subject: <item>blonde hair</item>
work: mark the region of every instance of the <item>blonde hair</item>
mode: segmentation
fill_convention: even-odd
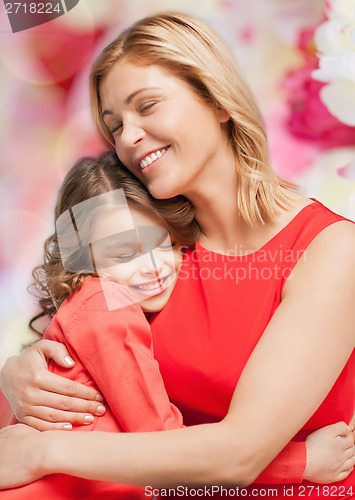
[[[288,207],[289,200],[283,188],[295,187],[280,178],[273,169],[270,163],[266,133],[261,115],[251,91],[238,70],[233,55],[225,43],[211,28],[201,21],[185,14],[169,12],[165,12],[141,19],[125,31],[102,51],[92,68],[90,76],[91,103],[94,120],[104,140],[113,148],[114,140],[102,117],[100,94],[100,84],[114,64],[125,57],[138,65],[159,65],[169,70],[176,76],[188,83],[192,89],[210,105],[223,109],[229,114],[230,118],[226,125],[230,142],[236,158],[236,168],[238,175],[238,208],[241,216],[250,225],[266,221],[277,213],[279,207]]]
[[[194,211],[190,202],[180,195],[169,200],[158,200],[151,196],[144,185],[132,174],[125,167],[114,152],[108,151],[96,158],[92,157],[80,158],[66,176],[59,191],[54,215],[56,230],[46,241],[44,247],[44,263],[33,270],[34,283],[29,289],[37,296],[42,311],[30,320],[29,326],[36,333],[42,335],[33,325],[36,320],[45,316],[52,318],[64,300],[81,287],[84,280],[89,276],[95,274],[91,268],[90,251],[86,245],[72,254],[64,264],[61,252],[64,248],[69,248],[73,246],[73,234],[69,227],[60,228],[61,241],[58,240],[58,227],[57,223],[61,215],[71,210],[71,208],[105,193],[123,189],[125,198],[128,204],[158,218],[167,229],[172,237],[181,246],[192,246],[199,234],[199,228],[194,218]],[[93,219],[95,215],[95,210],[84,210],[75,213],[75,223],[84,228],[84,238],[90,239],[89,235]]]

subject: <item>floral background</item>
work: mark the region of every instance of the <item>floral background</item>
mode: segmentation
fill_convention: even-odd
[[[298,184],[305,195],[317,198],[333,210],[355,220],[355,0],[167,0],[80,0],[76,7],[58,19],[25,31],[13,34],[2,2],[0,6],[0,103],[2,112],[0,118],[1,139],[0,228],[0,368],[8,356],[19,351],[21,344],[32,339],[26,324],[34,309],[34,300],[25,289],[31,280],[31,269],[41,261],[44,238],[53,231],[52,214],[57,190],[63,176],[78,157],[99,152],[103,147],[91,122],[87,84],[89,67],[101,48],[124,28],[140,17],[162,10],[183,11],[202,18],[215,28],[228,42],[251,85],[266,120],[274,166],[282,176]],[[8,420],[9,407],[0,399],[0,427]]]

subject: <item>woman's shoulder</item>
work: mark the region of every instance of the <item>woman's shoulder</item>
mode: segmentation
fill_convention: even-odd
[[[302,281],[294,278],[298,276],[320,283],[326,288],[339,287],[347,288],[350,282],[355,282],[355,223],[333,212],[319,202],[315,202],[309,215],[302,227],[297,238],[304,250],[303,258],[298,261],[293,274],[293,279],[285,287],[285,291],[296,285],[298,280],[302,286]]]
[[[286,238],[295,236],[295,243],[299,243],[307,246],[316,237],[325,231],[331,235],[339,232],[339,236],[349,233],[349,238],[354,231],[355,223],[336,213],[314,198],[307,198],[302,196],[297,193],[292,193],[290,197],[290,206],[280,212],[273,222],[275,234],[279,235]],[[336,228],[330,229],[334,224]]]
[[[316,255],[320,253],[326,253],[332,256],[334,260],[342,258],[348,258],[352,261],[355,261],[355,223],[345,218],[338,216],[337,220],[326,226],[323,230],[319,232],[310,245],[310,249]]]

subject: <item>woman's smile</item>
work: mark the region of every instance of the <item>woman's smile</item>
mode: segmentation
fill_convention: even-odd
[[[143,158],[138,159],[137,162],[142,170],[142,172],[146,174],[150,172],[153,168],[149,169],[147,168],[153,163],[157,164],[157,162],[161,157],[165,155],[170,146],[168,145],[163,148],[154,151],[146,155],[143,155]]]

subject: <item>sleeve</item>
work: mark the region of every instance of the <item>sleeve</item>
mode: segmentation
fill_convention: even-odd
[[[298,483],[302,482],[307,460],[306,445],[304,441],[302,442],[291,441],[275,458],[254,481],[254,483],[273,484]]]
[[[65,339],[92,377],[108,403],[112,412],[125,432],[137,432],[175,429],[183,426],[181,412],[169,401],[159,369],[158,363],[153,356],[152,341],[150,327],[140,306],[134,303],[128,291],[111,281],[110,297],[114,303],[129,303],[124,307],[108,310],[107,303],[107,291],[95,294],[85,301],[72,319],[69,327],[61,326]]]

